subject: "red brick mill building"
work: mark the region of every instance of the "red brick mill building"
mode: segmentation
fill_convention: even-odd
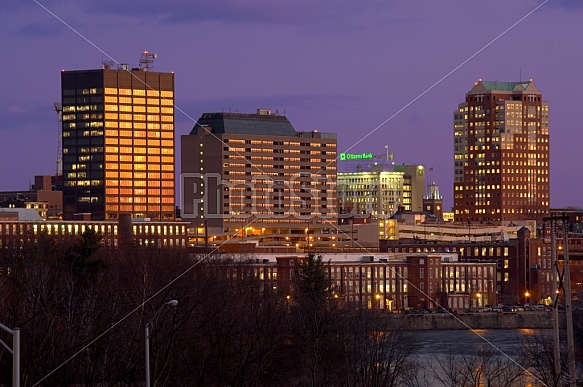
[[[459,261],[457,253],[432,252],[428,253],[377,254],[373,255],[330,253],[323,253],[322,258],[333,284],[333,296],[340,303],[354,306],[359,308],[385,310],[394,312],[412,308],[428,308],[435,309],[440,306],[462,310],[492,303],[495,298],[493,280],[496,268],[496,261]],[[256,278],[264,281],[266,286],[287,297],[293,297],[294,276],[299,262],[305,259],[305,255],[291,254],[258,255],[250,258],[232,259],[233,273],[248,272]]]
[[[404,241],[400,240],[380,240],[380,251],[390,253],[443,252],[458,252],[460,262],[483,261],[492,261],[496,263],[495,274],[492,279],[496,299],[493,303],[505,304],[528,303],[534,304],[550,302],[552,277],[551,260],[551,245],[549,239],[539,239],[531,237],[531,233],[528,229],[523,227],[517,233],[517,238],[513,239],[482,242],[484,241],[471,241],[442,243],[429,240]],[[562,241],[558,241],[558,259],[562,260]],[[577,246],[576,239],[570,240],[569,245]]]
[[[551,240],[533,237],[528,228],[522,226],[513,237],[451,242],[440,242],[422,239],[381,240],[380,253],[365,253],[321,252],[322,256],[334,285],[334,297],[343,302],[364,308],[397,311],[406,308],[435,308],[437,304],[458,310],[488,305],[505,304],[550,304],[552,300]],[[299,262],[305,258],[304,254],[296,252],[273,252],[269,254],[254,254],[251,250],[246,257],[232,259],[238,270],[247,270],[284,296],[293,294],[293,276]],[[573,290],[583,289],[583,259],[583,238],[573,233],[569,240]],[[557,238],[557,253],[560,266],[564,249],[562,239]]]

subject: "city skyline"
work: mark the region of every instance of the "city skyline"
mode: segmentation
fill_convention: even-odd
[[[22,2],[8,1],[3,6],[0,40],[7,49],[2,82],[7,91],[0,101],[0,129],[5,140],[0,147],[2,190],[26,190],[34,175],[55,173],[58,144],[56,115],[51,104],[60,100],[60,70],[98,69],[103,60],[112,59],[135,66],[143,49],[159,54],[153,71],[176,72],[176,137],[190,132],[194,119],[204,112],[227,111],[252,112],[261,107],[280,110],[299,131],[317,130],[338,133],[338,151],[384,153],[386,144],[395,155],[395,163],[422,164],[434,171],[427,179],[438,181],[447,211],[453,206],[452,115],[462,97],[478,79],[516,82],[532,78],[550,105],[551,207],[583,206],[577,194],[583,187],[577,165],[570,160],[583,136],[577,132],[577,114],[582,101],[576,92],[582,86],[576,71],[581,60],[572,49],[582,39],[577,29],[583,6],[574,1],[527,1],[511,5],[501,1],[480,5],[459,2],[410,4],[401,1],[388,4],[358,5],[347,2],[277,4],[253,1],[240,4],[175,1],[171,6],[153,3],[138,7],[130,1],[121,6],[111,2],[90,3]],[[437,85],[442,78],[508,29],[511,29]]]

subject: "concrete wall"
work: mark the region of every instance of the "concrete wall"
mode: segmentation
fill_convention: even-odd
[[[391,315],[390,318],[395,319],[406,319],[406,326],[411,329],[427,330],[432,329],[444,330],[451,329],[552,329],[551,312],[532,312],[510,313],[497,313],[477,313],[467,314],[461,313],[454,316],[447,314],[422,314],[400,315]],[[559,316],[561,327],[565,327],[565,314],[561,313]]]

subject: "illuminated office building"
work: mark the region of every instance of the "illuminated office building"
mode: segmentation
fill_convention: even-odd
[[[175,213],[174,108],[174,73],[147,72],[148,68],[137,68],[132,70],[103,68],[97,70],[63,71],[61,76],[62,90],[62,111],[63,192],[64,219],[73,219],[74,214],[90,213],[93,220],[104,220],[117,219],[120,213],[130,213],[133,218],[150,218],[154,220],[174,220]]]
[[[382,165],[374,165],[367,171],[339,173],[337,185],[340,213],[365,214],[380,218],[385,218],[394,214],[401,208],[405,211],[422,211],[423,197],[425,186],[425,168],[421,165],[403,165],[389,166],[389,170],[385,170]]]
[[[340,212],[344,213],[372,215],[374,217],[385,215],[390,216],[397,212],[399,207],[403,204],[403,191],[404,173],[390,171],[374,170],[369,172],[356,172],[338,173],[337,182],[337,188]]]
[[[454,215],[456,221],[471,222],[495,222],[508,223],[513,221],[530,219],[539,220],[550,212],[549,190],[549,136],[548,103],[542,101],[542,95],[532,81],[516,82],[488,82],[479,80],[466,95],[466,101],[460,104],[454,115]]]
[[[405,211],[422,212],[423,208],[423,197],[426,188],[425,183],[425,168],[423,165],[411,164],[404,164],[400,165],[394,165],[394,172],[400,172],[404,174],[403,191],[403,206]]]
[[[305,132],[296,131],[287,118],[267,109],[258,109],[257,114],[227,113],[204,113],[190,133],[181,137],[182,199],[182,217],[201,227],[205,219],[214,236],[237,235],[243,239],[253,237],[293,242],[307,241],[311,238],[318,238],[315,234],[330,233],[336,221],[337,135],[315,131]]]

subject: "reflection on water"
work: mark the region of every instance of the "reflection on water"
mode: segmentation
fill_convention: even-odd
[[[490,329],[488,330],[428,330],[418,331],[414,333],[416,340],[416,349],[413,358],[423,367],[418,371],[423,374],[424,382],[419,385],[434,386],[446,386],[441,380],[448,380],[444,377],[445,368],[438,366],[448,361],[448,355],[452,354],[466,356],[457,360],[463,362],[471,361],[468,356],[476,355],[480,352],[489,352],[494,356],[489,362],[494,369],[498,365],[505,367],[508,363],[522,368],[524,366],[520,364],[521,346],[533,341],[533,336],[539,337],[550,335],[552,330],[514,329],[502,329],[498,330]],[[544,384],[527,372],[518,370],[523,376],[505,385],[520,386],[543,386]],[[481,376],[479,386],[487,385]],[[491,369],[483,372],[495,372]],[[442,377],[436,377],[440,373]]]
[[[510,356],[517,355],[520,348],[520,344],[525,342],[529,337],[536,333],[546,333],[548,330],[518,329],[500,329],[496,330],[492,329],[486,330],[480,329],[478,330],[426,330],[415,332],[416,344],[417,349],[415,353],[419,355],[432,354],[440,354],[447,353],[452,346],[458,346],[462,345],[467,354],[472,354],[481,349],[488,347],[495,351],[504,353]]]

